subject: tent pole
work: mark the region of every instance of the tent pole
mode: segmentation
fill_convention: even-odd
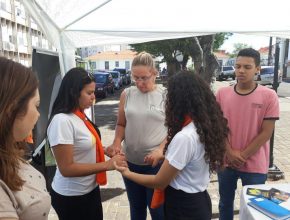
[[[274,159],[273,152],[274,144],[274,140],[275,128],[274,128],[270,141],[270,153],[268,174],[268,178],[274,180],[284,179],[284,173],[273,163]],[[274,74],[273,87],[273,91],[274,89],[277,94],[277,89],[279,86],[278,78],[279,66],[280,45],[281,38],[276,38],[275,55]]]

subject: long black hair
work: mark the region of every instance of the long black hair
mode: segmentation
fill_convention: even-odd
[[[52,121],[51,120],[55,114],[62,113],[70,113],[77,109],[79,106],[79,99],[81,91],[84,87],[85,85],[90,84],[90,83],[95,81],[94,76],[82,68],[78,67],[71,69],[67,72],[62,80],[59,90],[58,94],[53,105],[49,121]]]
[[[199,76],[189,71],[183,71],[171,77],[168,82],[168,91],[166,101],[166,125],[168,128],[168,141],[166,145],[166,149],[174,137],[182,128],[185,117],[187,114],[192,119],[196,127],[201,143],[203,143],[205,147],[205,160],[209,163],[210,171],[213,172],[223,167],[226,142],[229,130],[227,125],[227,121],[224,117],[220,107],[216,100],[216,99],[208,84]]]

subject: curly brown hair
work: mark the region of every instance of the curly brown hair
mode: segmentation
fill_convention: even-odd
[[[199,76],[189,71],[182,71],[172,76],[168,81],[168,91],[166,101],[166,118],[165,122],[168,129],[168,138],[165,151],[175,135],[182,129],[184,120],[187,115],[192,119],[196,127],[201,143],[203,143],[205,148],[205,160],[209,163],[210,173],[215,172],[223,167],[224,157],[226,146],[226,142],[229,130],[227,125],[227,121],[223,116],[222,110],[216,100],[215,96],[206,82]]]
[[[20,64],[6,58],[0,56],[0,72],[1,76],[0,85],[0,158],[0,178],[11,190],[15,191],[20,190],[24,182],[21,178],[18,171],[19,171],[21,161],[23,161],[23,152],[27,145],[23,142],[15,142],[13,135],[13,127],[15,119],[26,114],[29,100],[35,95],[38,87],[38,81],[31,68],[28,68]]]

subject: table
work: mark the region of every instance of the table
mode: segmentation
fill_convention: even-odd
[[[285,184],[268,184],[252,185],[248,185],[243,187],[240,198],[240,213],[239,211],[240,220],[270,220],[272,219],[268,217],[262,213],[253,208],[246,204],[249,202],[249,198],[253,198],[253,196],[250,196],[246,194],[247,190],[247,188],[253,188],[269,190],[271,188],[276,188],[290,193],[290,185],[289,183]],[[290,200],[289,198],[286,202],[280,203],[280,205],[290,210]]]

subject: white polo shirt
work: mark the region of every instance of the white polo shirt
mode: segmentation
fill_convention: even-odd
[[[188,193],[193,193],[202,192],[206,189],[209,182],[210,181],[209,164],[205,162],[204,155],[205,154],[204,145],[200,141],[199,136],[196,131],[195,125],[191,122],[175,135],[168,147],[165,157],[169,162],[170,165],[174,167],[180,171],[176,177],[171,181],[169,185],[177,190],[181,190]]]
[[[79,117],[74,114],[65,114],[61,113],[55,115],[52,120],[47,130],[48,139],[50,144],[52,148],[59,144],[64,144],[73,145],[73,159],[75,163],[96,163],[96,142],[95,138],[88,129],[84,123]],[[52,184],[53,190],[58,193],[65,196],[72,196],[83,195],[88,193],[92,191],[96,186],[96,174],[86,176],[76,177],[63,177],[58,168],[57,168]]]

